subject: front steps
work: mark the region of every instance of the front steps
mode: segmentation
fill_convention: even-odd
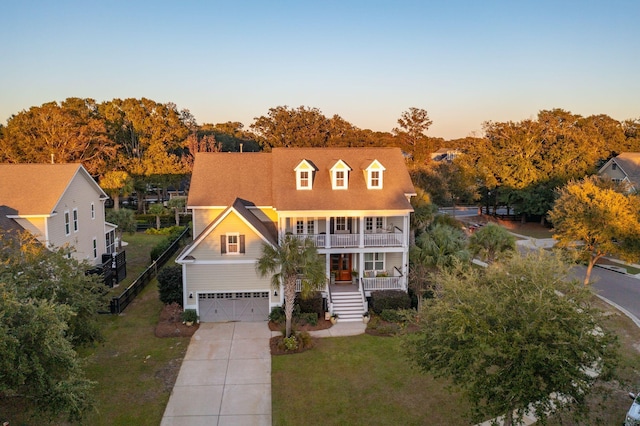
[[[338,322],[351,322],[362,321],[363,314],[365,311],[361,294],[360,292],[332,292],[331,296],[333,304],[333,313],[338,315]]]

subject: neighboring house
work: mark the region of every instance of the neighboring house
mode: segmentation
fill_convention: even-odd
[[[28,231],[47,247],[70,247],[70,256],[80,261],[85,260],[94,265],[102,264],[102,254],[115,252],[115,225],[105,222],[104,202],[108,197],[81,164],[0,164],[0,228],[9,231]]]
[[[451,162],[458,156],[460,155],[460,151],[455,149],[447,148],[441,148],[431,154],[431,160],[438,162],[442,161]]]
[[[640,152],[624,152],[606,162],[600,169],[598,175],[607,177],[616,182],[627,184],[629,188],[629,191],[635,191],[640,189]]]
[[[272,289],[269,276],[262,278],[256,270],[256,260],[260,257],[263,243],[275,245],[287,234],[310,239],[315,243],[326,268],[327,284],[323,290],[328,309],[339,314],[341,320],[361,319],[366,306],[366,298],[373,290],[392,289],[407,290],[409,235],[410,214],[413,210],[409,201],[415,192],[400,148],[276,148],[270,153],[201,153],[196,155],[187,205],[192,212],[194,241],[175,260],[183,267],[184,308],[198,309],[201,321],[252,320],[266,320],[271,308],[283,304],[283,291]]]

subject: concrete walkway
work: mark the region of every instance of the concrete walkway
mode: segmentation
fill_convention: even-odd
[[[271,383],[271,359],[269,341],[271,333],[266,322],[253,323],[247,322],[233,322],[231,323],[202,323],[192,338],[161,422],[161,426],[181,426],[272,425]]]

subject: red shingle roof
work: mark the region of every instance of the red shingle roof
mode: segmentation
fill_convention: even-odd
[[[62,195],[81,165],[71,163],[69,164],[0,164],[0,206],[7,206],[18,215],[46,215],[51,214]]]
[[[276,148],[270,153],[200,153],[196,155],[188,202],[189,207],[230,206],[237,197],[259,206],[272,206],[280,210],[412,210],[406,195],[416,193],[399,148]],[[313,190],[297,190],[295,167],[304,159],[317,167],[313,181]],[[347,190],[332,190],[330,169],[340,160],[344,161],[351,169]],[[382,189],[368,189],[365,170],[376,159],[385,167]]]

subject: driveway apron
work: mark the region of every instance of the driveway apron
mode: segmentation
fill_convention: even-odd
[[[269,343],[271,333],[266,322],[231,322],[229,323],[202,323],[191,340],[163,417],[161,426],[181,426],[272,425],[271,387],[271,359]]]

